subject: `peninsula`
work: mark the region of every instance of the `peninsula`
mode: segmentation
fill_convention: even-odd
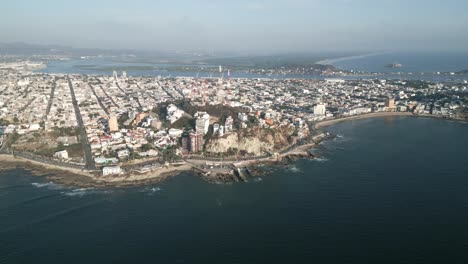
[[[119,186],[159,181],[185,171],[194,171],[210,182],[247,181],[251,164],[278,162],[299,157],[313,157],[309,149],[331,136],[320,129],[343,120],[384,116],[419,116],[466,120],[468,100],[466,83],[388,80],[298,79],[231,79],[229,74],[213,78],[173,78],[129,76],[124,72],[114,71],[112,75],[44,74],[30,71],[41,66],[22,63],[0,65],[0,158],[3,169],[22,164],[61,183],[82,186]]]

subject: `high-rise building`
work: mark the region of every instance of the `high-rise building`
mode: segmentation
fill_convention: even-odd
[[[109,131],[112,132],[117,132],[119,131],[119,127],[117,117],[114,115],[112,115],[109,120]]]
[[[190,151],[193,153],[198,153],[203,151],[203,147],[204,143],[203,134],[195,132],[191,132],[189,136],[190,136]]]
[[[208,133],[210,117],[210,115],[206,113],[197,113],[198,115],[198,117],[196,121],[196,132],[205,135]]]
[[[189,137],[186,135],[182,137],[182,152],[185,154],[189,152],[189,144],[190,146]]]
[[[317,104],[313,109],[314,115],[322,116],[325,115],[326,111],[326,108],[324,104]]]
[[[388,107],[389,111],[394,111],[395,109],[395,100],[394,98],[391,98],[387,99],[386,103],[386,107]]]
[[[232,117],[230,116],[226,119],[225,124],[225,133],[227,134],[232,132],[233,130],[233,124],[234,122]]]

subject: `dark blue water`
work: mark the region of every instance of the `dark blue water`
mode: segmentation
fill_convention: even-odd
[[[434,61],[431,64],[427,63],[426,57],[420,57],[416,54],[397,54],[395,58],[387,54],[383,55],[370,56],[359,59],[347,60],[339,61],[332,64],[339,68],[346,70],[357,70],[367,72],[377,72],[382,74],[375,75],[327,76],[317,75],[279,74],[268,75],[251,73],[244,71],[231,71],[231,78],[258,78],[281,79],[297,78],[302,79],[313,79],[338,78],[351,80],[379,78],[384,79],[414,80],[445,81],[453,80],[460,81],[468,79],[468,75],[460,75],[456,76],[446,75],[438,75],[433,73],[437,72],[428,67],[429,64],[438,69],[444,69],[439,71],[452,71],[451,69],[465,70],[464,65],[468,64],[468,55],[464,56],[439,56],[435,53],[434,57],[426,56]],[[175,71],[170,68],[187,66],[190,67],[202,67],[199,65],[162,64],[142,63],[118,62],[103,58],[93,58],[84,60],[78,59],[48,62],[47,67],[39,72],[47,73],[101,75],[111,76],[114,68],[129,67],[127,71],[127,76],[166,77],[200,77],[200,78],[219,77],[218,73],[211,73],[200,71]],[[405,67],[398,69],[394,69],[383,67],[387,64],[398,60],[405,64]],[[136,69],[131,67],[150,67],[155,69]],[[208,65],[203,67],[217,69],[218,66]],[[96,67],[82,67],[92,65]],[[417,73],[419,74],[408,74],[409,72]],[[421,76],[420,72],[427,73]],[[409,59],[412,63],[406,63]]]
[[[184,174],[163,184],[126,189],[82,190],[52,185],[21,170],[0,173],[0,263],[468,263],[468,137],[468,124],[428,119],[394,117],[354,121],[340,124],[330,129],[342,137],[324,144],[317,151],[325,158],[319,161],[301,160],[287,167],[264,167],[268,172],[266,176],[243,183],[228,185],[211,185],[190,174]]]
[[[465,70],[468,70],[468,53],[447,53],[449,52],[439,53],[431,52],[433,53],[387,53],[361,57],[352,59],[348,59],[338,60],[332,64],[341,69],[369,72],[377,72],[390,74],[399,72],[404,73],[426,73],[449,72],[457,72]],[[385,66],[387,65],[397,63],[404,65],[400,68],[390,68]]]

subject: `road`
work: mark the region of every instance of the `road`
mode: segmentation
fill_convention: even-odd
[[[7,149],[6,144],[7,146],[6,140],[6,136],[4,136],[3,141],[1,146],[0,144],[0,154],[5,154],[7,153]]]
[[[118,89],[124,94],[128,97],[129,96],[128,93],[121,88],[117,81],[115,83]]]
[[[51,89],[51,91],[47,107],[46,114],[46,118],[47,118],[50,112],[53,101],[56,88],[57,84],[56,85],[56,81],[54,78],[54,83]]]
[[[117,104],[111,96],[109,96],[109,95],[102,86],[101,84],[100,86],[99,86],[102,91],[105,95],[112,103],[115,107],[120,108],[119,104],[118,106]]]
[[[101,99],[96,93],[95,89],[94,88],[91,84],[88,84],[93,93],[97,100],[99,104],[102,109],[107,115],[108,117],[109,115],[109,113],[107,109],[104,105]]]
[[[69,76],[67,76],[69,86],[71,95],[72,97],[72,103],[74,107],[76,118],[80,131],[80,141],[82,144],[83,151],[85,156],[86,169],[93,170],[97,169],[96,168],[96,167],[91,150],[91,147],[89,143],[85,127],[82,118],[81,114],[75,94],[74,89]]]

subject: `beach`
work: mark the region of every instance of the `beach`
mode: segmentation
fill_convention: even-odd
[[[437,118],[436,116],[427,114],[415,114],[408,112],[377,112],[375,113],[371,113],[360,115],[345,117],[328,120],[321,121],[314,125],[315,129],[320,129],[326,127],[331,126],[335,124],[347,121],[363,119],[381,117],[403,116],[420,117],[426,117]]]

